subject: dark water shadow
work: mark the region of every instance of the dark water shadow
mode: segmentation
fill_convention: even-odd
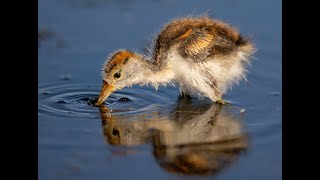
[[[129,9],[135,2],[134,0],[59,0],[60,3],[68,7],[84,9],[94,9],[104,7],[113,7],[115,6],[125,10]]]
[[[133,120],[130,118],[137,119],[136,117],[129,117],[113,115],[106,106],[100,107],[103,133],[108,144],[119,147],[127,147],[127,153],[122,151],[121,155],[130,155],[134,147],[145,144],[151,144],[153,148],[152,153],[156,161],[161,168],[168,172],[190,175],[209,175],[216,174],[230,165],[245,151],[248,149],[248,137],[243,131],[243,126],[241,122],[242,114],[236,115],[232,106],[220,106],[213,104],[200,102],[193,99],[185,99],[179,98],[175,109],[166,117],[159,117],[146,120]]]
[[[53,47],[58,48],[65,48],[66,44],[66,43],[63,37],[58,33],[53,29],[55,28],[49,27],[42,27],[38,29],[38,48],[39,48],[46,45],[44,44],[49,44]],[[51,41],[51,45],[50,43]]]

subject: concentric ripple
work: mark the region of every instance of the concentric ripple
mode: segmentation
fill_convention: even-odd
[[[39,114],[54,116],[66,116],[89,117],[95,118],[100,116],[99,108],[94,105],[98,97],[101,88],[99,84],[70,84],[56,85],[50,84],[52,85],[39,85],[38,98],[39,96]],[[107,100],[104,105],[111,109],[113,113],[122,114],[137,114],[143,111],[149,111],[153,109],[166,106],[170,104],[174,104],[176,98],[172,96],[178,96],[178,92],[174,91],[176,94],[171,93],[167,91],[156,91],[150,88],[144,87],[133,87],[131,88],[126,88],[122,90],[114,92]]]

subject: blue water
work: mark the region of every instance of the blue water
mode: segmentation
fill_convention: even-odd
[[[150,1],[144,0],[139,1],[67,0],[40,0],[38,12],[39,51],[38,56],[38,83],[39,95],[38,120],[38,171],[39,179],[151,179],[258,179],[262,180],[282,179],[282,39],[281,1],[253,0],[236,1],[232,0],[207,1],[175,0]],[[258,50],[249,68],[248,81],[244,81],[227,93],[225,98],[233,104],[219,107],[206,99],[200,101],[196,96],[190,100],[180,100],[178,87],[163,87],[156,91],[152,88],[136,86],[115,92],[106,103],[108,109],[91,106],[90,101],[98,96],[101,86],[100,68],[108,54],[119,48],[131,49],[143,53],[150,44],[153,37],[161,28],[163,24],[176,17],[200,13],[208,12],[210,16],[227,22],[238,28],[242,34],[251,36]],[[127,98],[132,101],[120,101],[121,98]],[[242,108],[245,112],[241,113]]]

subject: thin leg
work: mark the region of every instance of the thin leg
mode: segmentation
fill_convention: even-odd
[[[221,104],[230,104],[221,98],[223,97],[220,97],[216,102],[216,103]]]
[[[191,96],[187,93],[183,91],[180,96],[184,98],[191,98]]]
[[[178,99],[179,104],[190,104],[191,103],[191,99],[192,99],[190,95],[187,93],[183,91],[180,93],[180,95]]]

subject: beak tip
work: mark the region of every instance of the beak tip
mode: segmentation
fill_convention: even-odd
[[[100,97],[99,96],[95,103],[95,105],[99,106],[103,104],[104,104],[105,100]]]
[[[100,94],[96,103],[95,104],[95,105],[100,106],[104,103],[109,96],[114,90],[114,86],[112,85],[107,84],[109,83],[104,82]]]

